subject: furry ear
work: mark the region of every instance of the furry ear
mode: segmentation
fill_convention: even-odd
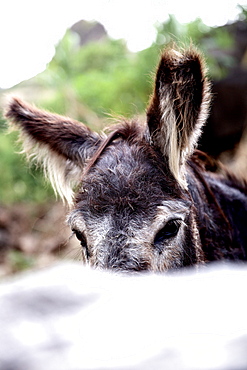
[[[157,71],[154,91],[147,113],[147,121],[153,145],[159,148],[165,157],[169,164],[170,169],[174,176],[181,186],[186,187],[186,181],[184,175],[184,165],[187,158],[193,151],[200,135],[202,126],[207,118],[210,100],[210,86],[206,76],[206,71],[203,60],[199,53],[192,48],[185,51],[177,51],[173,49],[167,49],[162,56]]]
[[[16,127],[21,131],[21,138],[23,142],[23,150],[27,155],[28,158],[34,158],[37,162],[42,164],[45,173],[51,182],[55,192],[59,194],[63,200],[66,200],[69,204],[72,203],[73,193],[73,186],[78,183],[85,162],[97,148],[100,141],[99,135],[93,132],[86,126],[78,122],[65,117],[43,111],[31,106],[17,98],[12,98],[5,112],[5,117]]]

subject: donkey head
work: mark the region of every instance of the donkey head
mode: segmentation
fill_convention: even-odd
[[[161,271],[167,269],[194,264],[203,260],[196,222],[194,207],[187,189],[186,172],[186,160],[195,147],[202,126],[207,116],[209,97],[208,83],[205,77],[203,62],[198,53],[192,49],[182,52],[169,49],[162,56],[157,71],[154,91],[147,113],[147,125],[142,125],[136,122],[123,122],[116,125],[108,136],[95,133],[79,122],[34,108],[17,99],[12,99],[5,116],[21,130],[25,151],[29,156],[34,155],[37,161],[42,163],[45,171],[57,193],[71,205],[72,210],[68,218],[68,222],[81,244],[84,258],[90,265],[105,268],[136,271],[145,270]],[[73,193],[74,186],[78,187],[77,192]]]

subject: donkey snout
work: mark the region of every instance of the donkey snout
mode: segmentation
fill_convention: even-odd
[[[150,263],[141,254],[140,248],[137,248],[137,246],[126,242],[127,238],[123,235],[120,234],[115,237],[115,242],[108,244],[108,250],[106,254],[104,251],[104,268],[120,271],[142,271],[150,269]]]

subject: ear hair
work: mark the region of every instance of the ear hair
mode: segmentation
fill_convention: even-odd
[[[93,132],[86,126],[74,120],[54,114],[40,110],[25,103],[17,98],[12,98],[5,112],[5,117],[11,121],[12,127],[17,127],[20,132],[20,138],[23,144],[23,151],[30,160],[42,165],[45,175],[50,181],[56,194],[60,195],[63,201],[65,200],[71,205],[73,201],[73,187],[79,183],[85,162],[93,153],[97,148],[101,140],[99,135]]]
[[[210,86],[206,77],[206,70],[203,59],[197,51],[192,47],[185,51],[183,50],[178,51],[171,48],[167,49],[163,54],[157,71],[154,94],[153,93],[147,113],[148,124],[153,144],[159,148],[168,161],[170,169],[174,176],[182,187],[186,187],[186,182],[184,174],[184,165],[189,155],[193,152],[201,132],[201,128],[207,118],[210,100]]]
[[[28,137],[25,133],[20,133],[20,140],[22,143],[22,149],[21,153],[26,155],[27,160],[40,166],[43,170],[45,177],[51,184],[56,196],[59,196],[64,203],[65,201],[70,207],[73,203],[74,193],[74,189],[80,182],[82,172],[82,168],[80,167],[70,160],[58,154],[54,151],[51,152],[48,147],[44,144],[36,143],[32,138]]]

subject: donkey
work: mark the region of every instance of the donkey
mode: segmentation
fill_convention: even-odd
[[[147,123],[141,124],[137,120],[117,122],[107,134],[93,132],[83,124],[71,119],[43,111],[27,104],[17,98],[12,98],[6,110],[6,117],[21,131],[24,151],[42,165],[55,190],[71,207],[68,223],[81,244],[84,262],[94,267],[125,271],[162,271],[219,260],[247,260],[247,185],[245,181],[237,178],[230,174],[218,163],[195,149],[203,125],[207,119],[210,103],[210,84],[206,76],[206,67],[202,56],[193,46],[185,50],[167,48],[163,53],[157,70],[153,93],[147,111]]]

